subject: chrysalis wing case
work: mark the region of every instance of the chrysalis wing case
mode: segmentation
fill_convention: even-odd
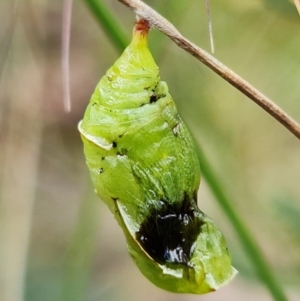
[[[197,207],[197,192],[200,182],[200,173],[199,164],[191,135],[179,115],[166,83],[160,80],[159,71],[147,46],[148,23],[139,20],[134,27],[133,40],[122,55],[99,82],[87,108],[83,119],[78,126],[83,141],[86,160],[97,194],[108,206],[122,228],[126,237],[130,254],[143,274],[152,282],[159,287],[172,292],[201,294],[216,290],[230,280],[236,272],[232,266],[225,239],[212,220]]]

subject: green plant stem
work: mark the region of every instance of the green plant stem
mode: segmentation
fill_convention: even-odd
[[[254,268],[258,276],[267,287],[275,300],[278,301],[286,301],[288,300],[281,287],[277,282],[266,260],[257,243],[243,222],[239,217],[230,200],[222,186],[221,181],[216,174],[213,169],[207,158],[203,152],[199,143],[198,144],[197,152],[201,167],[201,172],[209,186],[217,201],[225,213],[232,224],[246,253]]]
[[[283,290],[275,278],[255,239],[251,236],[250,232],[239,217],[231,204],[230,198],[226,194],[221,184],[221,183],[203,152],[199,143],[198,144],[198,155],[201,166],[202,173],[215,197],[221,207],[232,224],[244,249],[250,260],[258,276],[268,289],[273,297],[274,300],[279,301],[286,301],[288,300],[283,291]],[[119,26],[119,21],[116,19],[109,13],[103,16],[103,13],[108,11],[102,1],[88,0],[84,0],[90,7],[100,24],[105,28],[114,28],[114,31],[106,30],[111,39],[119,50],[124,50],[124,42],[127,40],[121,29],[117,34]],[[118,44],[115,40],[119,39]]]
[[[94,191],[91,185],[86,185],[87,189],[83,196],[78,216],[77,223],[69,244],[69,248],[66,256],[60,300],[65,301],[77,301],[84,300],[91,269],[94,252],[96,248],[97,234],[97,230],[99,218],[98,209],[98,200],[96,199]]]
[[[128,45],[129,39],[123,31],[122,27],[107,7],[103,0],[83,0],[87,5],[91,11],[94,15],[96,19],[104,30],[115,46],[118,51],[122,52]]]

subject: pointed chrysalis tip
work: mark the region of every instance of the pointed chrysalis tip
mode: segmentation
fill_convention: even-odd
[[[149,31],[150,27],[150,25],[148,21],[144,19],[137,16],[137,20],[134,27],[134,33],[138,33],[138,32],[143,35],[147,35]]]

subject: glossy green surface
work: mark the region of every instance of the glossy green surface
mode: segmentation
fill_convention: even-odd
[[[231,279],[236,272],[231,266],[231,261],[224,237],[211,220],[196,205],[196,195],[200,182],[200,171],[196,151],[190,134],[180,117],[165,82],[160,81],[158,69],[147,46],[147,29],[137,26],[131,43],[114,65],[107,72],[96,87],[79,128],[83,140],[86,159],[97,194],[108,206],[122,228],[126,237],[129,251],[142,273],[157,286],[169,291],[181,293],[205,293],[216,290]],[[137,238],[137,234],[142,229],[151,227],[148,220],[167,219],[173,214],[179,223],[179,232],[185,233],[180,236],[180,241],[176,242],[177,233],[172,233],[153,227],[148,232],[158,238],[151,243],[156,249],[158,243],[162,245],[160,249],[166,250],[157,256],[165,259],[159,261]],[[194,236],[186,234],[185,230],[187,225],[193,230]],[[181,214],[174,215],[176,209],[186,207]],[[189,252],[182,252],[183,246],[190,246]],[[139,235],[146,240],[146,233]],[[171,232],[176,228],[169,225]],[[166,207],[171,209],[166,213]]]

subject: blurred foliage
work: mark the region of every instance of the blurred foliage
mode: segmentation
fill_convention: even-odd
[[[29,1],[0,1],[0,80],[0,257],[0,301],[43,300],[140,300],[148,296],[153,300],[198,300],[199,296],[177,296],[159,290],[142,277],[127,254],[124,237],[105,206],[92,193],[84,160],[81,143],[76,125],[80,119],[95,85],[119,54],[106,31],[101,29],[83,1],[74,2],[70,58],[71,70],[72,112],[68,115],[63,111],[60,64],[62,1],[33,0]],[[239,216],[248,226],[280,280],[288,289],[290,300],[298,300],[300,292],[299,183],[300,166],[299,161],[300,143],[279,124],[244,96],[171,42],[157,31],[152,30],[149,44],[160,67],[162,79],[167,82],[180,112],[199,142],[226,189]],[[291,0],[249,1],[210,1],[217,58],[223,62],[271,98],[299,122],[300,119],[299,86],[300,18]],[[238,242],[233,229],[203,180],[199,193],[199,207],[215,220],[227,238],[234,262],[240,273],[236,280],[216,293],[201,297],[202,300],[271,300],[267,292],[254,280],[251,267]],[[205,5],[202,1],[149,0],[148,3],[173,22],[185,36],[204,48],[210,50]],[[126,36],[130,37],[135,15],[116,1],[99,0],[119,22]]]

